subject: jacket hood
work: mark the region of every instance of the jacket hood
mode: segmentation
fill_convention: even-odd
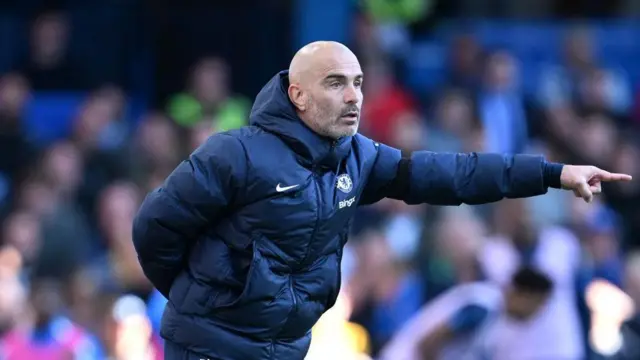
[[[303,123],[297,114],[294,105],[290,102],[287,91],[289,83],[288,76],[288,71],[281,71],[272,78],[262,89],[257,96],[252,108],[250,118],[250,125],[258,126],[266,131],[274,134],[284,141],[298,156],[300,160],[308,165],[326,167],[334,170],[349,153],[351,148],[351,137],[345,137],[338,140],[334,140],[320,135],[316,133]]]

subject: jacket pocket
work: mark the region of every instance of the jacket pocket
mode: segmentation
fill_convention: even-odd
[[[207,303],[208,308],[213,311],[233,307],[242,303],[242,302],[247,296],[252,283],[254,282],[259,265],[260,258],[260,253],[256,245],[257,237],[251,243],[252,258],[247,271],[247,275],[241,292],[235,296],[233,292],[223,289],[220,291],[214,289]]]

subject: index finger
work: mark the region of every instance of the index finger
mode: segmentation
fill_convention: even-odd
[[[604,181],[628,181],[632,180],[632,176],[628,175],[629,174],[613,173],[608,173],[610,172],[603,171],[602,173],[598,174],[601,180]]]

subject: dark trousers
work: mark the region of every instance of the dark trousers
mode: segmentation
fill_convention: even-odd
[[[182,346],[169,341],[165,340],[164,349],[164,359],[167,360],[220,360],[203,355],[192,352]]]

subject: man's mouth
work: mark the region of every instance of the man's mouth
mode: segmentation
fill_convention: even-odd
[[[343,118],[351,120],[357,120],[358,116],[358,112],[356,111],[353,111],[345,113],[342,117]]]

